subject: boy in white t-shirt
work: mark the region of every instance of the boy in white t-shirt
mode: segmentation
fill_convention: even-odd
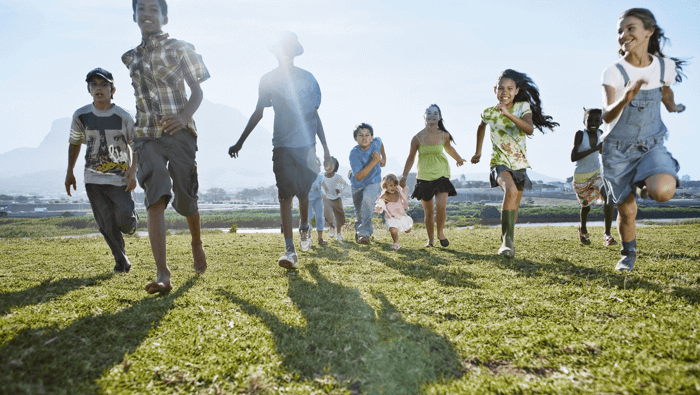
[[[335,157],[331,157],[331,167],[326,170],[322,184],[324,203],[324,214],[325,220],[329,225],[329,238],[336,237],[336,240],[341,241],[343,240],[341,232],[342,228],[345,223],[345,216],[342,201],[341,194],[348,186],[348,184],[341,175],[337,174],[339,163]]]

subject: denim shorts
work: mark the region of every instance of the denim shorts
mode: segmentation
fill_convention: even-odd
[[[674,176],[678,186],[679,182],[677,174],[680,167],[678,163],[667,150],[664,144],[664,134],[640,140],[622,140],[604,139],[602,151],[603,174],[608,194],[617,205],[626,199],[629,194],[633,192],[635,187],[644,185],[644,181],[649,177],[655,174],[669,174]]]

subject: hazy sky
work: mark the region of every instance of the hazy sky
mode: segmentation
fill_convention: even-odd
[[[630,7],[648,7],[671,40],[666,55],[692,59],[686,68],[687,80],[674,87],[676,101],[688,105],[685,114],[668,114],[663,108],[662,116],[671,133],[667,146],[681,164],[681,173],[700,180],[700,161],[696,152],[700,142],[697,120],[700,109],[700,0],[660,1],[484,1],[446,1],[222,0],[169,0],[169,22],[164,28],[171,36],[194,44],[213,77],[202,85],[205,99],[239,109],[247,119],[254,110],[260,76],[278,65],[266,48],[279,30],[295,31],[306,51],[295,64],[314,73],[324,93],[320,111],[332,153],[345,165],[353,144],[352,129],[359,122],[369,122],[385,143],[387,154],[404,163],[412,136],[423,127],[423,112],[430,103],[440,104],[447,129],[455,136],[457,150],[467,161],[475,152],[475,135],[481,111],[496,103],[493,86],[500,71],[509,67],[529,74],[540,87],[545,111],[562,125],[552,133],[537,133],[528,143],[528,158],[534,170],[561,179],[571,175],[574,167],[569,158],[575,131],[582,128],[582,107],[601,107],[602,99],[600,79],[603,69],[617,60],[616,22],[621,12]],[[1,153],[20,147],[36,147],[48,132],[53,120],[66,117],[91,100],[83,80],[89,69],[99,66],[113,72],[117,89],[114,102],[135,113],[134,98],[129,76],[120,59],[124,52],[140,43],[140,31],[132,19],[131,0],[0,0],[0,53],[4,54],[0,67],[0,115],[6,124]],[[452,161],[453,174],[487,172],[491,145],[487,136],[482,163],[457,169]],[[230,140],[222,142],[222,156],[243,130],[230,130]],[[261,124],[272,130],[273,111],[268,109]],[[207,138],[207,130],[200,130],[200,139]]]

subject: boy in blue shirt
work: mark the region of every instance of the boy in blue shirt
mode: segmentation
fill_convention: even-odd
[[[301,251],[306,251],[310,249],[312,242],[308,220],[309,192],[320,171],[316,155],[316,137],[317,135],[324,149],[324,167],[330,166],[330,154],[318,111],[321,100],[321,93],[318,83],[310,72],[294,66],[294,57],[301,55],[304,51],[295,33],[285,31],[279,41],[269,49],[277,58],[279,67],[264,75],[259,83],[259,96],[256,108],[237,143],[229,148],[228,154],[234,159],[238,156],[244,142],[262,118],[264,109],[272,106],[275,112],[273,135],[273,169],[276,179],[285,244],[285,251],[277,262],[280,266],[289,269],[298,269],[298,258],[294,247],[292,227],[292,205],[294,196],[298,197],[301,222],[299,227]]]
[[[372,219],[375,202],[381,191],[381,166],[385,161],[382,154],[383,146],[381,139],[373,136],[373,129],[371,125],[363,123],[356,127],[353,133],[354,139],[359,143],[351,150],[349,158],[351,167],[350,179],[352,195],[356,218],[355,222],[356,242],[363,244],[369,244],[373,232]]]

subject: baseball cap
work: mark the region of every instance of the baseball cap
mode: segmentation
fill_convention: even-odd
[[[95,77],[93,76],[98,76],[113,84],[113,77],[111,73],[99,67],[92,70],[87,74],[86,78],[86,82],[89,82],[91,78]]]

